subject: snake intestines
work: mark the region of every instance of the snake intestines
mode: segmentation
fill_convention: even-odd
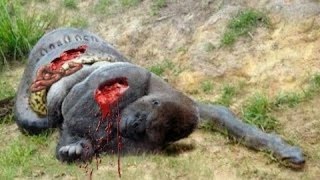
[[[66,62],[62,65],[60,69],[53,71],[50,69],[50,65],[43,66],[37,71],[37,75],[36,79],[32,84],[30,88],[29,105],[30,107],[38,116],[43,117],[47,115],[47,107],[46,102],[47,104],[46,96],[47,98],[47,92],[51,85],[59,80],[63,77],[72,74],[81,69],[83,64],[91,64],[102,61],[110,62],[114,62],[115,60],[113,56],[104,54],[93,55],[93,54],[86,53],[79,56]]]

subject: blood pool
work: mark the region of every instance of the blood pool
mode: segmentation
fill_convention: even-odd
[[[53,71],[60,70],[63,64],[70,60],[74,59],[78,57],[86,51],[87,47],[86,45],[82,45],[75,49],[71,49],[64,52],[57,58],[53,60],[50,64],[50,69]]]
[[[100,108],[100,110],[102,114],[102,119],[105,119],[110,113],[113,107],[119,99],[129,87],[126,78],[119,78],[107,82],[96,90],[94,94],[94,97]]]

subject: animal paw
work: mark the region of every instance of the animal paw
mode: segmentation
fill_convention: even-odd
[[[79,141],[79,142],[74,143],[63,146],[58,150],[58,156],[61,161],[73,162],[74,161],[80,160],[85,161],[91,158],[93,153],[91,144],[83,141]]]

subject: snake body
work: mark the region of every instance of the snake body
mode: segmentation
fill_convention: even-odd
[[[44,89],[33,92],[30,93],[29,101],[29,105],[30,107],[38,116],[43,117],[47,115],[47,101],[46,96],[47,98],[47,92],[50,87],[51,86],[49,86]],[[68,61],[63,64],[61,68],[64,72],[70,69],[71,68],[70,64],[72,63],[79,64],[91,64],[102,61],[110,62],[114,62],[116,60],[113,56],[105,54],[93,54],[87,53]]]

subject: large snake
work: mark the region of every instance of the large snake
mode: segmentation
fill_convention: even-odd
[[[62,77],[67,76],[76,72],[82,68],[83,64],[92,64],[101,61],[114,62],[114,58],[112,56],[104,54],[92,54],[86,53],[88,54],[83,54],[77,57],[66,62],[62,65],[60,69],[56,70],[52,70],[49,65],[42,66],[37,72],[36,79],[32,84],[30,88],[31,93],[29,99],[29,104],[31,108],[38,116],[43,117],[47,115],[47,99],[46,101],[47,92],[51,85],[61,79]]]

